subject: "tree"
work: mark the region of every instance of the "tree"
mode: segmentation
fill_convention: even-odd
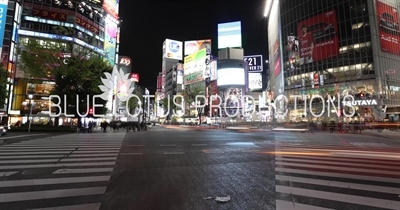
[[[185,91],[184,99],[185,103],[185,111],[187,110],[190,117],[190,113],[191,107],[192,105],[193,107],[196,102],[196,97],[197,95],[201,95],[204,96],[204,88],[200,86],[189,86]],[[197,99],[203,104],[205,103],[202,99],[202,98]]]
[[[79,118],[77,111],[77,107],[81,113],[87,113],[87,103],[91,109],[93,104],[92,99],[94,95],[98,95],[102,93],[101,89],[98,86],[102,84],[101,77],[105,72],[111,72],[112,68],[100,56],[89,49],[77,45],[71,42],[65,42],[62,40],[40,42],[31,38],[28,43],[22,43],[23,47],[19,52],[20,55],[19,66],[27,75],[29,79],[41,78],[53,80],[56,84],[50,94],[60,96],[61,100],[61,109],[62,113],[67,113]],[[61,35],[71,35],[72,32],[68,29],[62,27],[58,27],[54,29]],[[95,114],[105,114],[106,108],[102,107],[94,110]],[[106,101],[96,97],[95,103],[105,105]],[[58,104],[58,99],[54,99],[53,102]],[[64,95],[67,95],[67,101],[64,101]],[[68,105],[64,109],[64,103]],[[77,103],[77,97],[79,97],[79,101]],[[89,101],[86,100],[89,95]],[[77,124],[80,125],[80,119]]]
[[[126,103],[128,103],[128,107],[129,113],[131,113],[132,114],[135,108],[137,108],[139,104],[139,100],[135,97],[133,97],[129,99],[129,100],[122,103],[123,106],[126,106]],[[144,106],[144,96],[143,98],[144,90],[139,86],[135,86],[135,88],[132,94],[137,95],[140,100],[142,108],[146,109],[147,108],[142,106]]]
[[[7,79],[8,75],[8,73],[4,68],[0,67],[0,109],[5,106],[5,103],[8,96],[7,85],[9,83]]]

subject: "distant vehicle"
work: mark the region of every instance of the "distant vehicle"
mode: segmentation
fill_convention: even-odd
[[[309,32],[313,34],[314,38],[315,44],[322,43],[335,37],[336,36],[335,29],[332,23],[327,24],[326,22],[320,22],[310,26],[308,30],[309,30]]]
[[[382,30],[388,33],[398,35],[400,34],[399,27],[399,22],[390,14],[385,12],[381,15],[380,16],[380,26],[381,30]]]

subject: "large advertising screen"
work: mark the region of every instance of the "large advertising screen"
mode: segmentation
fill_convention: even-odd
[[[381,50],[388,53],[396,55],[400,55],[400,38],[399,19],[398,10],[394,7],[381,2],[381,1],[377,0],[376,2],[377,16],[378,14],[379,32],[380,38]]]
[[[262,73],[248,73],[248,88],[251,90],[249,91],[260,90],[262,89]]]
[[[208,64],[207,63],[207,54],[206,49],[202,49],[184,58],[184,83],[185,85],[197,82],[204,80],[204,75],[207,69]]]
[[[262,72],[263,70],[263,60],[262,55],[252,55],[250,56],[244,56],[244,62],[246,62],[248,66],[248,71],[251,72]]]
[[[111,66],[115,66],[116,48],[117,26],[117,24],[113,21],[109,19],[106,19],[106,23],[105,21],[106,27],[105,35],[104,48],[105,58]]]
[[[242,42],[241,25],[241,21],[236,21],[238,22],[234,22],[224,23],[218,24],[218,49],[220,49],[232,47],[242,47]]]
[[[317,15],[302,21],[297,24],[298,36],[299,43],[300,47],[300,65],[306,64],[338,56],[339,52],[338,34],[337,19],[336,10],[332,10],[327,12]]]
[[[184,56],[187,56],[198,51],[202,49],[207,49],[207,53],[210,54],[211,54],[211,39],[207,39],[207,40],[186,41],[184,43]]]
[[[119,0],[104,0],[103,3],[103,9],[110,15],[117,20],[118,20],[119,10]]]
[[[217,72],[217,82],[218,86],[235,85],[241,85],[239,86],[245,85],[245,72],[244,68],[226,68],[224,69],[218,69]]]
[[[0,34],[0,57],[1,55],[3,42],[5,29],[6,18],[7,16],[8,0],[4,0],[0,1]]]
[[[183,48],[183,44],[182,42],[168,39],[166,39],[165,42],[165,53],[164,57],[169,59],[182,60]]]

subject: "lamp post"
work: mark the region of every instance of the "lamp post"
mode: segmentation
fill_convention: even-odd
[[[141,104],[142,106],[142,102],[140,101],[138,101],[139,109],[139,117],[141,112],[142,112],[142,116],[143,114],[142,119],[142,121],[144,117],[143,113],[144,114],[141,109],[142,109]],[[138,119],[138,121],[139,121],[139,120]]]
[[[203,111],[203,107],[199,107],[201,108],[197,108],[199,120],[199,124],[200,126],[202,122],[201,119],[201,114]],[[200,106],[201,105],[201,101],[197,101],[197,105]]]
[[[29,101],[29,105],[28,120],[28,132],[30,132],[31,128],[31,122],[30,118],[32,114],[32,103],[31,103],[33,96],[34,95],[30,94],[28,95]]]

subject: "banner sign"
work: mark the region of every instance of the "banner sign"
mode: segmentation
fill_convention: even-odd
[[[262,55],[252,55],[250,56],[244,56],[244,62],[246,62],[248,66],[248,71],[251,72],[262,72],[263,70],[263,60]]]

